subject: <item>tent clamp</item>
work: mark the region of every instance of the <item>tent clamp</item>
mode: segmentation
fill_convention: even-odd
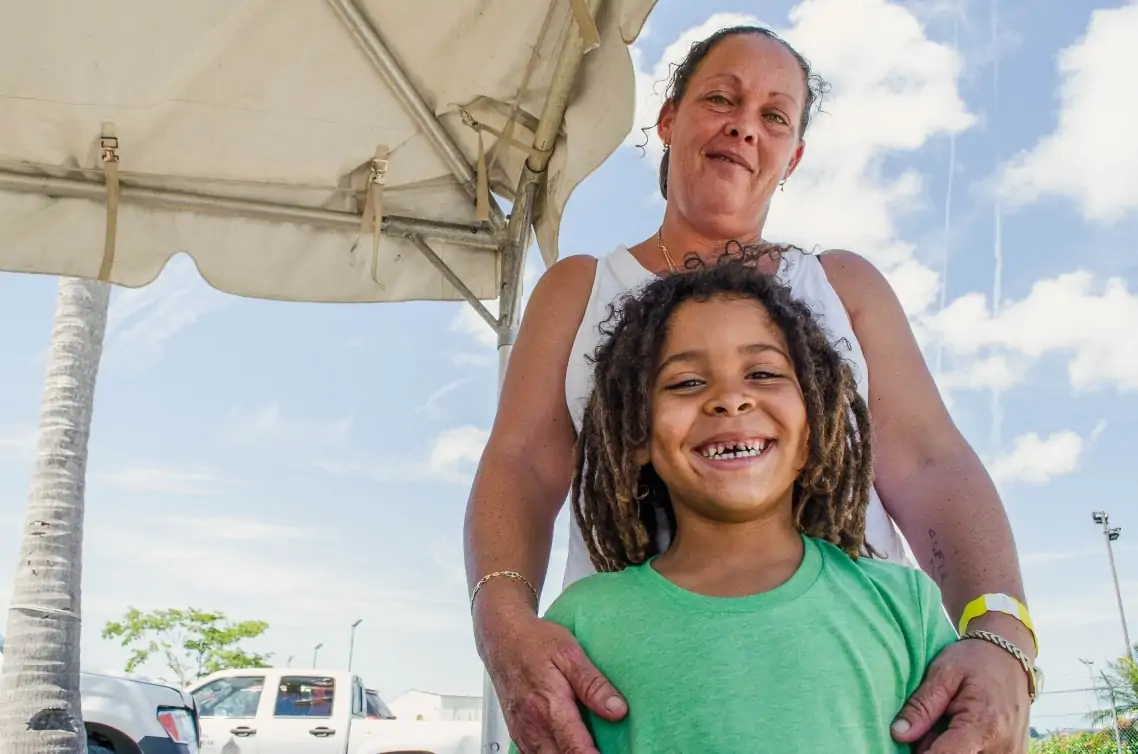
[[[361,233],[372,233],[372,259],[373,279],[378,283],[382,283],[379,279],[378,259],[383,213],[383,194],[385,186],[389,152],[387,145],[379,145],[376,149],[375,156],[371,162],[364,202],[360,229]]]
[[[423,239],[419,234],[406,234],[405,238],[413,244],[439,271],[455,288],[467,303],[472,306],[479,316],[497,332],[499,332],[499,321],[485,306],[455,272],[434,251]]]
[[[101,160],[105,178],[106,190],[106,218],[104,252],[97,279],[102,282],[108,282],[113,268],[116,246],[118,211],[121,194],[119,175],[119,142],[115,132],[114,123],[103,123],[100,139]]]

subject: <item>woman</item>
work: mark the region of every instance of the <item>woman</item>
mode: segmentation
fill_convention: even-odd
[[[466,520],[466,557],[477,645],[497,691],[513,739],[525,753],[594,751],[576,702],[611,720],[628,713],[627,705],[563,628],[537,618],[535,586],[545,580],[555,519],[564,502],[571,476],[573,446],[589,384],[589,362],[609,303],[626,290],[679,268],[683,251],[715,259],[727,243],[759,241],[774,191],[792,175],[804,153],[804,133],[823,86],[803,57],[766,29],[741,27],[722,30],[696,46],[675,72],[656,129],[666,149],[659,182],[667,203],[659,233],[598,260],[584,255],[561,260],[546,272],[531,295],[503,386],[498,414],[471,493]],[[868,543],[890,558],[905,558],[894,521],[927,572],[939,583],[954,624],[969,611],[968,631],[987,631],[996,641],[960,641],[946,648],[900,713],[891,732],[900,743],[922,741],[933,754],[1017,754],[1024,750],[1030,697],[1038,680],[1032,666],[1036,648],[1029,620],[982,606],[1024,600],[1011,529],[990,478],[947,414],[893,290],[873,266],[850,251],[830,251],[816,257],[790,251],[762,272],[777,275],[811,306],[833,336],[848,343],[861,390],[870,407],[879,450],[867,532]],[[586,549],[574,523],[565,578],[567,584],[591,572]],[[945,714],[952,717],[947,730],[934,726]]]

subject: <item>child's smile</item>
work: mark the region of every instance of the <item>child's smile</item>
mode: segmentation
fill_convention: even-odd
[[[772,438],[761,436],[744,436],[733,433],[726,433],[714,437],[695,447],[694,451],[705,459],[718,465],[725,464],[722,468],[730,468],[752,462],[774,446],[776,441]]]

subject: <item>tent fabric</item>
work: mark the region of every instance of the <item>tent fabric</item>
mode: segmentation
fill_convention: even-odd
[[[285,204],[359,215],[372,159],[380,146],[390,150],[382,205],[385,214],[471,225],[476,222],[476,205],[332,7],[323,0],[109,0],[94,4],[60,0],[0,0],[0,173],[104,181],[99,138],[105,123],[113,124],[124,196],[134,187]],[[153,281],[173,254],[188,252],[209,284],[233,294],[278,300],[348,302],[460,299],[460,293],[415,246],[399,236],[382,236],[374,257],[371,233],[362,229],[139,205],[124,199],[119,207],[111,282],[133,288]],[[479,136],[470,119],[500,131],[513,119],[513,140],[531,145],[567,29],[574,24],[570,0],[353,0],[472,166],[479,162]],[[638,36],[655,0],[607,0],[596,18],[602,44],[585,56],[549,163],[533,226],[546,262],[557,259],[561,215],[573,189],[617,148],[634,123],[634,74],[627,45]],[[96,277],[103,261],[107,207],[102,197],[72,198],[17,191],[0,182],[0,270]],[[430,239],[430,246],[480,300],[498,297],[501,253]],[[499,146],[492,131],[482,131],[490,188],[509,202],[528,154],[516,146]]]

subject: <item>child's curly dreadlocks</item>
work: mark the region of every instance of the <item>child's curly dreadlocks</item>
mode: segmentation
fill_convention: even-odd
[[[793,490],[793,512],[798,526],[806,535],[831,542],[856,559],[862,553],[878,555],[864,540],[868,499],[873,482],[871,432],[867,405],[858,393],[852,370],[831,344],[808,306],[797,300],[774,278],[755,269],[764,255],[780,258],[784,247],[764,246],[729,248],[716,265],[706,266],[693,254],[685,260],[686,271],[661,278],[615,303],[601,328],[604,339],[594,355],[594,387],[587,404],[577,445],[572,494],[574,512],[595,567],[600,571],[617,571],[656,555],[657,511],[662,511],[674,531],[675,519],[667,489],[650,464],[642,467],[635,460],[636,452],[648,445],[651,428],[651,399],[655,370],[672,315],[682,303],[724,296],[754,299],[763,305],[775,326],[784,334],[802,392],[808,419],[808,457]]]

